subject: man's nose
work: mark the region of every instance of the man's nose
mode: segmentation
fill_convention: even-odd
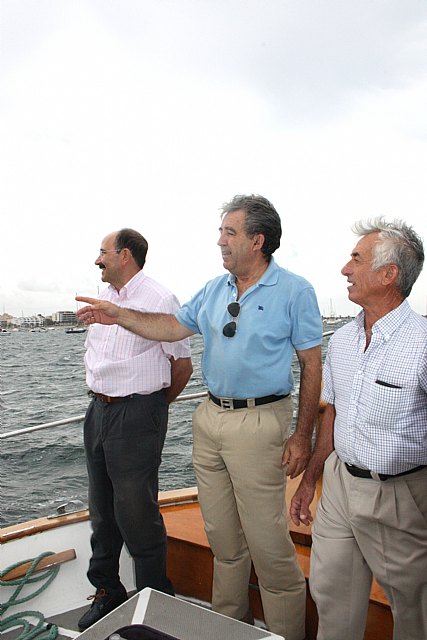
[[[349,267],[349,263],[346,263],[342,269],[341,270],[341,274],[345,276],[347,276],[349,275],[351,271]]]

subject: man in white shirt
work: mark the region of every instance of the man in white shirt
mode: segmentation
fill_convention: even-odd
[[[296,524],[312,521],[309,506],[313,498],[316,482],[323,470],[322,496],[314,520],[310,575],[310,588],[319,613],[318,640],[363,640],[373,574],[384,590],[390,603],[394,621],[394,640],[419,640],[427,635],[427,320],[413,311],[406,300],[423,266],[424,254],[422,242],[413,230],[400,220],[389,223],[380,218],[364,224],[358,223],[354,228],[360,238],[342,272],[349,282],[349,299],[362,307],[363,311],[354,320],[337,331],[330,341],[325,363],[323,398],[327,404],[313,455],[291,504],[291,517]]]
[[[173,588],[166,574],[166,533],[158,503],[158,473],[167,428],[168,406],[184,388],[192,372],[188,339],[173,344],[147,340],[118,326],[97,325],[90,328],[86,342],[86,381],[92,397],[85,419],[84,438],[89,480],[89,505],[93,534],[91,539],[92,553],[88,573],[89,580],[96,588],[92,606],[79,620],[79,628],[82,632],[126,600],[127,593],[119,578],[119,557],[124,541],[134,561],[137,590],[147,586],[173,595]],[[142,235],[131,229],[123,229],[105,236],[96,263],[102,271],[101,280],[111,285],[99,296],[122,307],[174,314],[179,308],[179,302],[172,293],[143,273],[148,244]]]

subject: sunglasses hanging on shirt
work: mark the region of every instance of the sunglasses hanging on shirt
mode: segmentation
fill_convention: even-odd
[[[231,302],[227,307],[228,312],[234,319],[226,324],[223,328],[223,335],[229,338],[233,338],[237,330],[237,324],[240,313],[240,303],[236,302]]]

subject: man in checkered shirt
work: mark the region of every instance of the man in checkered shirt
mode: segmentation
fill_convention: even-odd
[[[309,506],[313,498],[316,482],[323,472],[322,496],[315,517],[311,558],[310,588],[319,613],[318,640],[363,640],[373,574],[386,593],[394,618],[394,640],[426,640],[427,634],[427,320],[413,311],[406,300],[423,266],[424,256],[422,241],[413,230],[401,221],[385,222],[383,217],[364,223],[357,223],[354,230],[360,238],[342,272],[348,282],[349,299],[363,308],[355,320],[338,330],[330,340],[324,370],[323,399],[327,404],[312,457],[291,504],[291,518],[297,524],[313,521]]]

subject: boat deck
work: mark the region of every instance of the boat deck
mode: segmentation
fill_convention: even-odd
[[[200,600],[211,602],[212,588],[213,557],[208,543],[199,506],[196,502],[192,504],[175,505],[162,511],[168,534],[168,558],[169,574],[177,593],[185,596],[194,594],[194,585],[197,584]],[[298,560],[307,582],[307,607],[306,626],[307,640],[315,640],[317,629],[317,611],[309,591],[308,580],[310,563],[311,527],[297,527],[288,519],[291,536],[295,545]],[[364,640],[391,640],[393,633],[393,623],[388,601],[383,591],[374,579],[372,586],[367,628]],[[249,588],[251,607],[255,618],[263,620],[262,607],[256,575],[252,570]],[[288,504],[299,483],[299,478],[287,482],[287,500]],[[187,562],[188,554],[184,552],[189,545],[192,549],[191,555],[195,562]],[[321,491],[320,485],[312,507],[314,513]]]
[[[198,602],[211,603],[212,588],[213,558],[206,536],[200,509],[197,499],[197,490],[195,489],[167,492],[160,497],[161,508],[168,535],[168,574],[173,583],[177,594],[193,599]],[[364,640],[392,640],[393,621],[387,599],[378,584],[374,580],[372,588],[367,627]],[[307,640],[314,640],[317,632],[317,612],[308,587],[308,580],[310,560],[311,527],[295,527],[289,519],[289,528],[295,545],[298,561],[307,580]],[[61,525],[54,521],[46,519],[30,522],[24,532],[18,526],[0,530],[0,544],[20,536],[32,535],[42,529]],[[66,632],[68,637],[77,635],[77,621],[87,606],[47,620],[71,632]],[[252,611],[256,619],[263,620],[263,612],[256,575],[252,572],[249,588],[249,593]],[[288,503],[295,490],[299,480],[288,480],[287,495]],[[66,516],[66,519],[83,520],[88,518],[88,512],[80,512],[71,516]],[[19,633],[9,632],[3,636],[8,640],[13,640]],[[321,490],[320,486],[313,506],[314,512]]]

